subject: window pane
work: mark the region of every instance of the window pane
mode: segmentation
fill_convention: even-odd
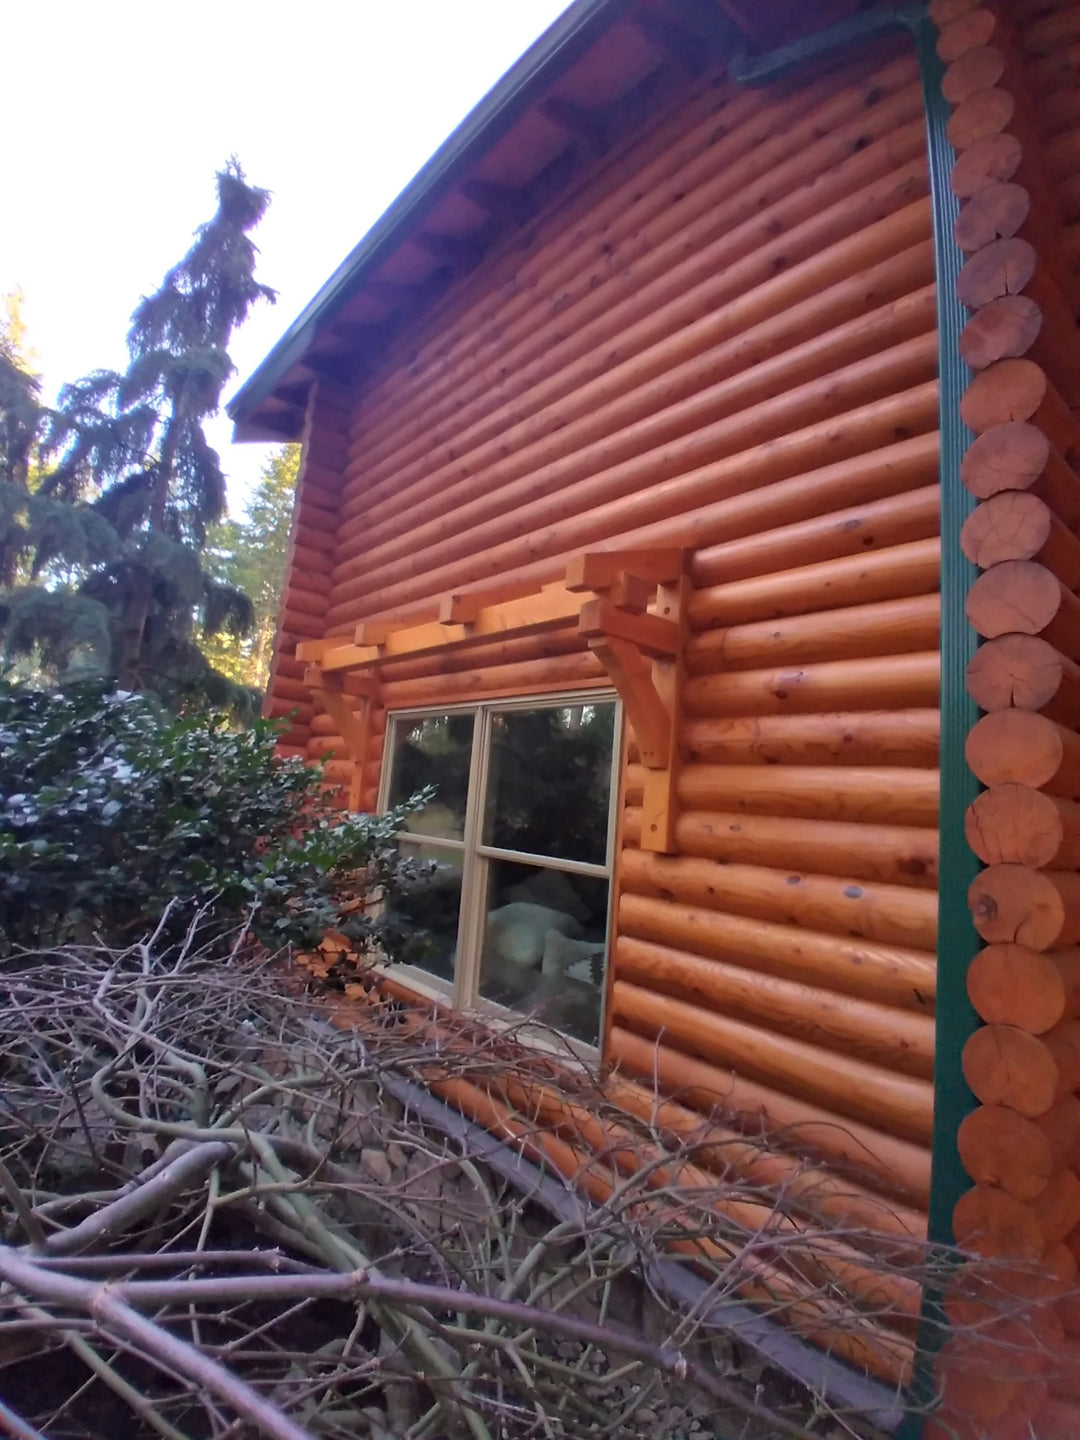
[[[491,716],[490,764],[484,825],[485,845],[565,859],[602,864],[606,862],[615,706],[613,702],[590,703],[498,711]]]
[[[454,979],[461,899],[463,853],[431,843],[402,841],[398,847],[403,858],[433,863],[432,871],[406,882],[388,917],[403,924],[414,941],[412,962],[425,971],[449,981]]]
[[[496,860],[487,864],[488,886],[480,981],[480,995],[587,1043],[598,1045],[606,954],[609,881]]]
[[[388,802],[390,806],[401,803],[426,785],[434,786],[436,798],[421,811],[411,816],[405,826],[410,832],[452,839],[463,839],[474,724],[473,712],[465,712],[395,720],[392,729],[391,777]]]

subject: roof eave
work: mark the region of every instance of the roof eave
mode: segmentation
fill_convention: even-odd
[[[552,75],[567,67],[604,30],[630,8],[630,0],[576,0],[474,108],[355,247],[291,325],[256,370],[227,403],[226,412],[234,422],[236,440],[266,439],[265,426],[245,423],[254,410],[272,393],[292,368],[303,360],[321,325],[351,297],[367,273],[383,261],[422,216],[428,213],[481,151],[490,146],[493,131],[506,127],[518,117]]]

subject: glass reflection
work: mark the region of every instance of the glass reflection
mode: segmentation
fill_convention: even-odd
[[[408,818],[405,827],[409,832],[447,839],[463,839],[474,726],[473,713],[453,713],[395,720],[392,733],[391,778],[388,801],[390,806],[400,803],[427,785],[436,790],[434,801]]]
[[[407,880],[395,896],[387,918],[405,927],[409,940],[409,960],[419,968],[448,981],[453,982],[461,907],[463,853],[431,842],[415,843],[402,840],[398,846],[403,858],[428,863],[418,865],[418,872],[413,879]]]
[[[484,844],[504,849],[598,864],[606,863],[615,707],[612,702],[580,704],[499,711],[492,714],[489,775],[483,833]]]
[[[593,1046],[599,1043],[606,951],[609,882],[605,879],[578,876],[534,866],[498,861],[489,863],[479,994]]]

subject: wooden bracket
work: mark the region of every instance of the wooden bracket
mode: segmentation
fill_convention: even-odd
[[[622,700],[645,771],[641,833],[641,848],[670,854],[675,848],[676,792],[679,764],[678,725],[683,677],[682,651],[685,640],[690,583],[684,574],[685,556],[675,551],[678,558],[653,556],[649,577],[614,570],[607,559],[600,565],[601,557],[580,557],[575,578],[591,578],[604,593],[583,605],[578,629],[603,665]],[[647,612],[639,602],[647,588],[653,595],[653,609]],[[670,578],[658,583],[652,577],[660,571]]]
[[[364,769],[370,749],[372,711],[377,701],[378,689],[373,676],[356,697],[343,693],[341,672],[325,673],[318,665],[310,665],[305,672],[305,681],[338,728],[353,766],[349,794],[349,809],[358,810],[364,779]],[[359,709],[353,709],[354,698],[359,700]]]
[[[378,666],[386,660],[440,653],[471,642],[509,638],[577,625],[578,633],[599,658],[624,703],[646,773],[641,847],[663,853],[674,849],[675,790],[678,764],[677,730],[689,584],[686,575],[689,552],[678,549],[593,552],[576,557],[568,564],[564,580],[540,585],[502,579],[477,589],[443,596],[436,619],[420,623],[393,617],[361,621],[352,637],[332,636],[297,644],[297,658],[309,663],[304,679],[334,721],[354,763],[353,795],[359,794],[369,743],[370,715],[378,695]],[[350,671],[350,697],[343,694],[342,679]],[[361,696],[359,711],[353,710],[353,695]]]

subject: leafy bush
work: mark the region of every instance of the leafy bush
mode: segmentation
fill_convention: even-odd
[[[276,726],[266,721],[239,732],[219,718],[176,719],[149,697],[84,685],[56,692],[37,691],[0,680],[0,952],[96,938],[106,944],[127,944],[161,921],[172,935],[193,928],[208,940],[247,925],[266,945],[314,947],[329,928],[343,933],[359,952],[376,942],[390,959],[404,958],[411,941],[402,928],[359,909],[356,901],[381,891],[391,897],[417,874],[417,865],[399,860],[392,837],[414,802],[380,816],[344,815],[326,803],[320,770],[275,755]]]

